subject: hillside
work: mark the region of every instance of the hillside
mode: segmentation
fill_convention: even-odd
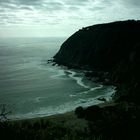
[[[54,57],[54,61],[59,64],[67,66],[71,68],[86,69],[92,70],[98,72],[107,72],[106,78],[108,78],[114,84],[116,84],[119,89],[121,88],[122,90],[118,92],[116,97],[120,97],[120,100],[130,100],[134,102],[139,103],[140,97],[139,91],[140,77],[140,27],[140,21],[130,20],[126,21],[123,21],[103,24],[95,25],[83,28],[76,32],[63,43],[59,51]],[[91,73],[90,76],[94,76],[95,75]]]

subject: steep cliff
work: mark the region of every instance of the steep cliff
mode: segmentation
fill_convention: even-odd
[[[65,65],[69,67],[88,69],[92,70],[109,72],[109,77],[113,82],[118,84],[120,88],[127,90],[127,96],[131,94],[131,98],[135,97],[132,100],[140,99],[140,97],[136,99],[136,96],[140,96],[139,92],[140,78],[140,21],[129,20],[127,21],[123,21],[97,25],[91,26],[81,29],[75,33],[62,44],[61,48],[58,53],[54,57],[54,61],[61,65]],[[124,91],[124,93],[117,94],[121,96],[126,96]]]

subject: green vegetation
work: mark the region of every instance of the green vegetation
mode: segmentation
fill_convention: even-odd
[[[68,113],[61,115],[57,115],[52,117],[36,119],[23,120],[13,121],[9,121],[1,122],[0,125],[0,137],[4,139],[21,140],[89,140],[94,139],[96,140],[94,136],[90,135],[88,128],[88,122],[83,119],[77,119],[75,115],[71,112],[72,113]],[[98,139],[100,140],[101,138],[99,137]]]
[[[134,104],[126,102],[121,102],[117,103],[103,104],[100,106],[91,106],[87,108],[78,107],[74,112],[65,113],[65,114],[56,115],[48,117],[32,119],[24,120],[8,121],[4,121],[0,122],[0,137],[4,139],[21,140],[125,140],[123,139],[132,140],[139,140],[140,138],[139,132],[140,128],[140,106],[137,106]]]

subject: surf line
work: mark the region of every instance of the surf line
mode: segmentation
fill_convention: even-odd
[[[91,87],[84,84],[84,82],[82,82],[82,80],[83,78],[79,76],[76,76],[76,72],[69,70],[66,71],[69,73],[68,76],[75,80],[76,80],[77,84],[85,88],[86,90],[87,88],[87,90],[80,93],[81,94],[86,94],[93,91],[103,88],[103,85],[100,85],[96,87]],[[71,97],[75,96],[77,95],[71,95]]]
[[[92,88],[89,89],[89,90],[79,93],[82,94],[88,94],[86,93],[91,92],[102,88],[103,86],[104,85],[99,85],[99,86]]]
[[[68,74],[68,76],[75,80],[76,80],[77,84],[87,89],[90,89],[90,87],[84,84],[82,81],[83,78],[78,76],[76,76],[76,72],[69,70],[66,71],[71,74]]]

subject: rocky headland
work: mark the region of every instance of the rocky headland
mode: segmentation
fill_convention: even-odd
[[[90,127],[91,135],[102,135],[104,139],[110,139],[110,138],[118,140],[125,139],[137,140],[140,139],[140,135],[138,131],[140,126],[140,88],[139,90],[140,82],[140,21],[129,20],[127,21],[122,21],[110,23],[95,25],[87,27],[81,29],[75,33],[64,42],[58,52],[54,57],[54,62],[60,65],[64,65],[70,68],[91,70],[84,75],[91,78],[94,77],[98,77],[99,81],[109,84],[113,84],[117,87],[117,91],[114,96],[115,104],[107,106],[102,107],[96,106],[92,106],[85,109],[78,107],[75,112],[79,118],[83,118],[89,121]]]
[[[140,21],[129,20],[127,21],[123,21],[111,23],[95,25],[81,29],[75,33],[62,44],[61,48],[58,53],[54,57],[54,62],[55,62],[61,65],[64,65],[70,68],[85,69],[92,70],[92,72],[86,73],[86,76],[90,77],[94,76],[98,77],[102,77],[103,80],[109,78],[111,83],[117,85],[118,88],[124,90],[122,93],[117,93],[117,95],[125,100],[130,100],[134,102],[139,104],[140,94],[139,95],[140,67]],[[127,90],[127,94],[126,91],[124,91]]]

